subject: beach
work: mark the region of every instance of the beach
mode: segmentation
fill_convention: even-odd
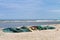
[[[52,30],[37,30],[32,32],[28,32],[16,33],[5,33],[1,31],[3,30],[0,30],[0,40],[60,40],[60,24],[53,24],[52,26],[56,27],[56,29]]]

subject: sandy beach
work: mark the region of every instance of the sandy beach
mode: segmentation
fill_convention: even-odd
[[[53,24],[54,28],[55,27],[57,28],[53,30],[43,30],[39,31],[39,30],[31,32],[27,32],[17,33],[5,33],[1,31],[3,30],[0,30],[0,40],[60,40],[60,24]]]

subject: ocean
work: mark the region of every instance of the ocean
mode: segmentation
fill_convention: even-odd
[[[60,21],[52,20],[54,21],[48,22],[50,21],[46,22],[35,22],[36,20],[30,20],[28,21],[30,22],[26,22],[29,20],[23,20],[24,21],[20,20],[12,20],[14,21],[10,20],[1,20],[0,23],[0,28],[5,28],[10,27],[14,27],[27,26],[35,26],[39,25],[37,26],[41,25],[54,24],[60,24]],[[34,21],[34,22],[33,22],[33,21]]]

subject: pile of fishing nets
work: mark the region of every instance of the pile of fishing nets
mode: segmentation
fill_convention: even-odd
[[[4,27],[3,32],[10,32],[14,33],[25,32],[33,32],[30,30],[46,30],[51,29],[55,29],[55,27],[49,26],[35,26],[27,27],[23,26],[19,28],[16,27],[12,28],[5,28]]]

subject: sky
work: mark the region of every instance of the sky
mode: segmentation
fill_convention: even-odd
[[[0,19],[60,19],[60,0],[0,0]]]

